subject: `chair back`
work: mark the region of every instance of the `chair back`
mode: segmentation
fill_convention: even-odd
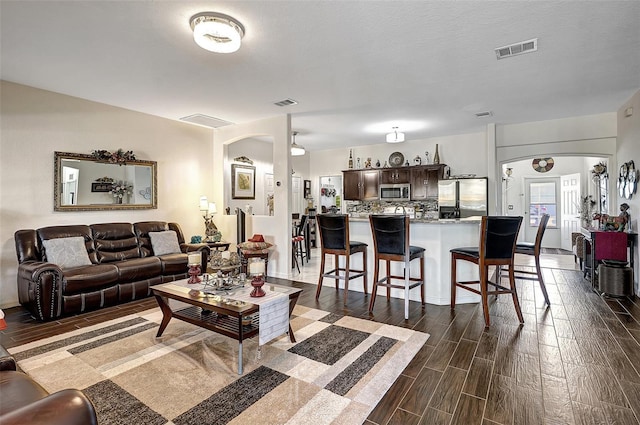
[[[409,217],[405,215],[369,215],[370,222],[373,238],[375,252],[382,254],[389,254],[403,256],[409,252]]]
[[[323,249],[336,250],[348,250],[348,215],[344,214],[317,214],[317,221],[320,232],[319,231],[321,245]]]
[[[516,241],[523,218],[510,216],[483,216],[481,226],[480,257],[486,259],[508,259],[513,258],[515,250]]]
[[[539,251],[541,247],[542,241],[550,216],[549,214],[543,214],[540,220],[540,221],[537,232],[535,242],[535,251]]]
[[[308,224],[308,215],[302,215],[299,222],[296,227],[296,235],[294,236],[305,236],[306,230],[306,228]]]

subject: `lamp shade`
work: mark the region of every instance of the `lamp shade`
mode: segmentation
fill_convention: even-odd
[[[219,53],[232,53],[238,50],[241,45],[241,40],[244,35],[244,28],[241,23],[229,16],[217,13],[209,12],[203,12],[192,17],[190,23],[194,36],[194,41],[201,47],[206,50]]]
[[[208,200],[206,196],[201,196],[200,198],[199,207],[200,211],[207,211],[209,207],[208,202]]]
[[[208,204],[208,213],[212,215],[217,213],[216,204],[213,202],[212,202]]]
[[[394,131],[392,133],[388,133],[386,136],[386,142],[389,143],[399,143],[404,141],[405,139],[405,134],[397,131],[397,127],[394,127]]]

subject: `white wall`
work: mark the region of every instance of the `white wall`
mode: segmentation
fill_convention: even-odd
[[[508,188],[505,194],[505,184],[501,185],[506,209],[501,213],[508,215],[526,217],[523,226],[527,225],[526,221],[527,217],[525,206],[525,179],[539,179],[558,178],[563,175],[578,173],[582,174],[581,189],[583,194],[594,193],[593,183],[586,177],[590,175],[590,171],[594,165],[603,160],[603,158],[563,156],[554,158],[554,167],[547,172],[543,173],[536,172],[533,168],[531,159],[509,162],[503,166],[512,168],[513,173],[509,181]],[[543,241],[543,247],[561,248],[561,235],[559,229],[547,228]],[[519,240],[525,240],[524,234],[521,230]],[[509,205],[513,206],[512,210],[507,209]],[[527,241],[534,242],[534,237]],[[557,212],[560,214],[560,204]],[[558,197],[558,203],[562,199]]]
[[[638,91],[626,102],[620,107],[617,113],[618,136],[617,155],[617,167],[611,167],[615,170],[612,174],[612,178],[618,175],[618,171],[621,165],[633,159],[637,170],[640,166],[640,91]],[[625,202],[630,205],[630,211],[632,225],[632,229],[637,233],[640,222],[640,190],[629,200],[618,197],[615,206]],[[635,288],[636,295],[640,292],[640,285],[638,275],[640,271],[638,245],[636,242],[635,257],[635,268],[634,272]],[[629,117],[625,117],[625,112],[628,107],[633,107],[633,115]]]
[[[232,125],[214,129],[213,164],[223,164],[230,145],[239,140],[254,137],[260,137],[267,136],[273,138],[273,173],[276,184],[274,190],[275,201],[274,206],[274,216],[249,216],[247,222],[247,233],[249,238],[253,233],[259,233],[264,235],[266,241],[274,244],[269,257],[269,275],[286,278],[291,274],[291,207],[289,201],[291,194],[291,182],[290,129],[290,116],[284,115],[251,122]],[[224,173],[224,167],[213,167],[213,187],[210,193],[204,194],[217,203],[222,205],[226,195],[231,190],[229,186],[225,184]],[[235,215],[222,215],[216,222],[225,239],[234,242],[236,238]]]
[[[211,165],[213,132],[209,129],[20,85],[2,81],[0,88],[0,136],[0,307],[18,305],[16,283],[17,263],[13,235],[16,230],[66,224],[88,224],[104,222],[132,222],[148,220],[174,221],[179,223],[187,239],[193,234],[204,234],[204,225],[198,209],[199,196],[210,191],[213,174]],[[53,212],[53,181],[54,151],[72,152],[89,154],[96,149],[115,150],[133,150],[138,159],[158,161],[158,209],[123,211]]]
[[[231,164],[250,165],[250,164],[232,161],[235,157],[245,156],[252,160],[255,168],[255,200],[232,199],[232,195],[231,191],[225,192],[225,206],[230,207],[231,215],[238,207],[245,210],[247,205],[252,207],[253,214],[260,215],[268,215],[266,208],[265,181],[265,173],[273,174],[273,143],[271,142],[248,138],[249,139],[242,139],[228,145],[227,150],[227,156],[224,167],[225,171],[225,187],[231,187],[232,178],[231,173]],[[218,207],[222,214],[223,208]]]

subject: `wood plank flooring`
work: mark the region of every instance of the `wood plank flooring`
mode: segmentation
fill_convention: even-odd
[[[411,302],[410,319],[405,322],[403,300],[379,298],[372,315],[367,312],[369,298],[360,293],[350,291],[347,306],[343,305],[343,291],[324,286],[319,301],[315,300],[315,285],[292,281],[275,279],[279,283],[304,288],[298,304],[324,310],[409,328],[429,333],[431,337],[370,415],[365,424],[479,424],[483,425],[566,424],[640,424],[640,299],[605,299],[592,292],[579,271],[552,269],[545,269],[544,274],[552,305],[546,309],[537,282],[518,281],[518,292],[525,320],[524,326],[519,326],[510,295],[490,300],[491,328],[485,331],[481,307],[475,304],[458,305],[453,312],[448,306],[427,305],[424,309],[417,303]],[[5,310],[9,327],[0,334],[0,342],[7,348],[154,307],[155,300],[150,298],[135,302],[46,323],[35,322],[21,306]]]

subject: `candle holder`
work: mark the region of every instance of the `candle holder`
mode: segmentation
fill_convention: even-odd
[[[254,288],[250,294],[251,297],[261,297],[265,295],[267,295],[266,294],[262,288],[265,282],[264,281],[264,277],[261,275],[257,275],[252,278],[251,284]]]
[[[188,267],[189,267],[188,274],[190,276],[187,282],[189,284],[193,284],[202,282],[199,276],[201,272],[201,267],[199,263],[194,263],[196,264],[189,264]]]

